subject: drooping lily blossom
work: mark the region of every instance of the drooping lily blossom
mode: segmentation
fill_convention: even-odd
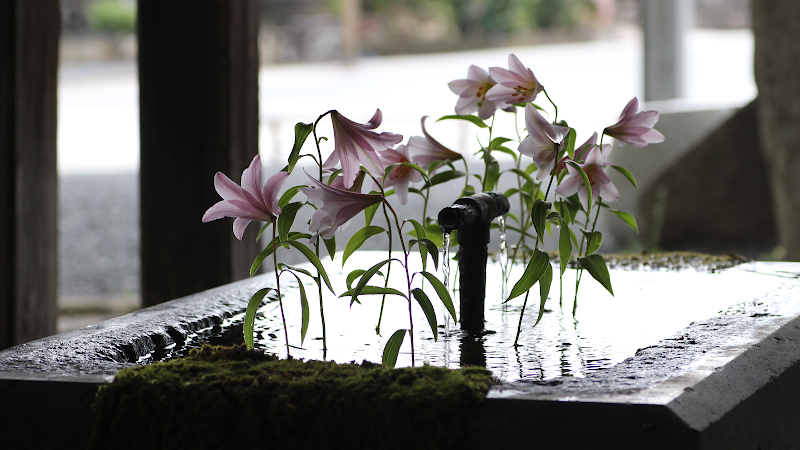
[[[593,148],[598,148],[597,141],[597,132],[594,132],[590,138],[585,142],[579,146],[575,146],[575,154],[574,161],[583,161],[588,154],[589,150]],[[609,153],[611,149],[611,144],[602,144],[601,152],[604,158],[607,158]]]
[[[385,168],[376,152],[393,147],[402,141],[402,135],[386,132],[379,133],[372,131],[382,123],[382,113],[378,108],[373,116],[367,124],[356,123],[346,118],[336,111],[331,112],[334,134],[334,151],[324,164],[324,168],[333,168],[341,164],[343,180],[346,188],[352,187],[361,166],[365,167],[369,172],[376,176],[382,176]]]
[[[592,190],[592,200],[596,201],[599,196],[606,202],[613,202],[619,199],[620,193],[604,171],[604,167],[609,164],[605,160],[600,148],[595,146],[589,150],[584,163],[577,163],[586,174],[590,183]],[[566,198],[572,196],[577,192],[584,209],[588,211],[588,192],[582,178],[576,169],[570,165],[566,165],[570,176],[562,182],[555,190],[556,194]]]
[[[235,236],[241,241],[244,232],[249,223],[254,220],[274,223],[281,212],[277,197],[278,193],[289,174],[288,172],[279,172],[270,177],[262,188],[261,183],[261,167],[260,156],[256,155],[249,166],[243,171],[241,179],[241,187],[221,172],[217,172],[214,179],[215,190],[223,199],[207,210],[202,219],[204,223],[224,217],[234,217],[233,230]]]
[[[408,195],[409,183],[422,181],[422,176],[418,171],[404,165],[398,165],[389,172],[384,180],[384,187],[393,187],[399,202],[404,205],[407,203]],[[410,163],[409,150],[406,145],[400,145],[393,149],[387,150],[380,153],[382,160],[387,166],[399,163]]]
[[[421,126],[424,137],[420,136],[414,136],[409,139],[408,144],[408,151],[413,162],[427,171],[432,161],[454,161],[464,158],[461,154],[449,149],[437,141],[426,131],[425,125],[426,115],[421,120]]]
[[[382,201],[383,196],[379,194],[363,194],[336,188],[320,182],[309,175],[309,187],[300,188],[301,192],[305,194],[309,202],[313,204],[317,209],[312,216],[309,229],[315,236],[320,236],[324,239],[331,239],[338,228],[366,208]]]
[[[352,187],[348,189],[344,187],[344,180],[340,172],[333,180],[329,180],[328,185],[334,188],[351,192],[357,193],[361,193],[362,191],[363,182],[365,178],[366,172],[361,169],[358,174]],[[349,225],[351,221],[349,220],[342,224],[338,227],[338,231],[344,231]]]
[[[664,135],[653,128],[659,118],[659,113],[651,110],[638,112],[638,100],[635,96],[626,106],[622,112],[617,123],[604,129],[603,133],[616,139],[623,143],[627,143],[638,148],[642,148],[652,143],[659,143],[664,141]]]
[[[489,72],[491,76],[497,83],[486,95],[486,99],[491,101],[505,103],[511,105],[526,102],[532,102],[543,88],[536,78],[531,70],[523,65],[519,59],[513,53],[508,56],[509,69],[494,67],[490,68]]]
[[[485,120],[491,117],[498,108],[502,109],[509,105],[489,100],[486,97],[487,92],[497,84],[486,70],[475,65],[471,65],[468,70],[468,74],[466,79],[460,79],[452,81],[448,85],[451,91],[459,96],[455,109],[456,114],[462,115],[466,115],[477,112],[480,119]]]
[[[525,119],[528,135],[519,145],[518,151],[522,154],[533,158],[535,164],[538,169],[537,179],[540,180],[551,174],[555,165],[559,150],[564,138],[569,131],[569,128],[551,124],[545,120],[532,104],[527,104],[525,110]]]

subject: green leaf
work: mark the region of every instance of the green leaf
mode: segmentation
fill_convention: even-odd
[[[383,352],[382,363],[385,368],[393,369],[395,367],[399,351],[404,339],[407,330],[401,329],[395,332],[389,339],[386,344]]]
[[[331,260],[334,260],[334,258],[336,251],[336,241],[335,236],[334,236],[329,239],[323,239],[324,244]]]
[[[476,116],[472,115],[447,115],[438,119],[437,121],[457,119],[458,120],[466,120],[473,123],[480,128],[488,128],[488,125],[481,120],[481,119]]]
[[[278,231],[281,241],[289,240],[288,235],[295,219],[297,213],[304,203],[299,202],[293,202],[295,203],[290,203],[281,208],[281,213],[278,217],[277,226]]]
[[[537,248],[533,250],[533,254],[521,278],[516,283],[508,297],[505,301],[506,302],[521,295],[527,291],[545,274],[546,268],[549,264],[549,259],[548,254]]]
[[[274,246],[277,246],[278,237],[276,239],[266,244],[265,248],[261,252],[254,260],[253,264],[251,265],[250,274],[251,277],[256,273],[261,265],[265,259],[271,255],[274,249]]]
[[[457,323],[457,318],[454,306],[448,290],[436,276],[426,271],[422,271],[421,274],[431,283],[440,299],[448,311],[455,322]]]
[[[615,210],[608,208],[609,211],[613,213],[635,230],[638,234],[639,232],[637,223],[635,219],[631,214],[621,211]]]
[[[534,227],[539,238],[543,242],[544,237],[545,223],[547,215],[551,208],[551,203],[537,199],[534,201],[531,215]]]
[[[301,243],[295,240],[289,239],[291,240],[285,241],[285,242],[292,246],[301,251],[308,260],[310,262],[316,267],[319,273],[322,277],[331,293],[335,293],[333,289],[329,278],[321,262],[317,256],[308,247]]]
[[[438,341],[437,319],[432,305],[429,299],[422,289],[414,288],[411,292],[420,305],[427,319],[434,337],[434,341]]]
[[[256,241],[258,242],[263,233],[271,223],[272,222],[267,222],[261,227],[256,237]]]
[[[572,250],[572,244],[570,238],[570,232],[568,224],[563,218],[561,222],[561,227],[559,235],[559,247],[560,269],[560,275],[563,275],[568,265]]]
[[[532,177],[526,172],[520,169],[514,168],[512,168],[505,172],[510,172],[522,177],[524,179],[529,183],[532,185],[536,184]]]
[[[376,286],[364,286],[357,295],[379,295],[383,294],[400,296],[407,299],[408,297],[404,294],[397,290],[392,288]],[[354,297],[355,289],[350,289],[344,293],[339,296],[339,298],[346,297]]]
[[[282,263],[278,262],[278,269],[281,271],[289,271],[298,272],[308,276],[312,279],[316,277],[316,276],[309,271],[305,269],[294,266],[289,265]]]
[[[585,186],[587,190],[588,198],[588,213],[591,209],[592,203],[592,191],[591,184],[586,173],[583,170],[575,161],[567,161],[567,165],[568,164],[578,171],[583,180]]]
[[[447,182],[451,180],[463,177],[468,174],[465,172],[454,170],[447,171],[441,172],[430,177],[430,183],[425,183],[420,190],[424,190],[430,187]]]
[[[598,231],[592,232],[581,230],[587,240],[587,249],[585,255],[589,255],[593,254],[598,251],[603,242],[602,233]]]
[[[243,327],[243,333],[247,349],[254,349],[254,324],[255,316],[262,300],[269,292],[275,290],[272,288],[263,288],[256,292],[249,301],[247,307]]]
[[[407,221],[411,223],[413,225],[414,229],[414,236],[418,239],[427,239],[427,233],[424,226],[417,221],[413,219],[408,219]]]
[[[350,239],[344,251],[342,266],[343,266],[350,255],[361,247],[368,238],[375,235],[387,232],[384,228],[377,226],[368,226],[357,231]]]
[[[596,254],[578,258],[579,265],[587,270],[594,279],[596,280],[613,295],[610,277],[605,261],[602,256]]]
[[[307,137],[312,133],[314,128],[313,124],[305,124],[299,121],[295,126],[295,141],[292,150],[288,159],[288,172],[292,171],[300,157],[300,151]]]
[[[552,265],[548,262],[544,273],[539,281],[540,289],[540,303],[538,316],[534,326],[535,327],[539,322],[543,316],[545,308],[545,304],[549,293],[552,281],[553,276],[553,272]]]
[[[366,271],[361,277],[357,286],[353,290],[352,295],[351,304],[357,300],[357,297],[365,287],[373,275],[378,272],[381,267],[386,264],[392,260],[385,260],[376,264]]]
[[[611,165],[610,167],[614,168],[627,178],[632,185],[638,190],[638,186],[636,181],[635,178],[632,173],[623,167],[615,165]]]
[[[435,243],[428,239],[420,239],[422,240],[411,239],[409,242],[409,252],[411,247],[415,244],[419,243],[419,250],[422,256],[423,260],[423,267],[425,264],[427,255],[429,252],[434,262],[435,267],[438,271],[438,249]]]
[[[348,290],[352,289],[352,282],[357,278],[358,278],[363,275],[366,271],[367,270],[359,269],[354,269],[356,270],[351,271],[346,278],[346,285]]]
[[[500,171],[499,164],[496,159],[487,152],[485,158],[486,170],[485,174],[485,178],[483,181],[483,191],[486,192],[494,190],[496,186],[500,176]]]
[[[366,226],[370,226],[374,216],[378,208],[381,204],[382,203],[377,203],[368,207],[364,210],[366,223]]]
[[[301,346],[304,341],[308,329],[310,313],[305,288],[302,282],[298,276],[291,271],[286,271],[294,276],[297,280],[300,292],[301,310],[301,318],[302,322],[301,327]],[[309,272],[301,269],[303,273],[313,278],[314,278]]]
[[[567,134],[564,138],[563,144],[558,156],[558,161],[562,158],[564,153],[567,153],[571,159],[574,159],[574,150],[576,142],[576,132],[574,128],[570,128]]]
[[[301,185],[291,187],[283,194],[279,200],[278,205],[281,208],[288,204],[294,196],[298,193],[299,189],[306,186]]]

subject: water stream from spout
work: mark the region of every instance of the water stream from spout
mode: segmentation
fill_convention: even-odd
[[[497,220],[499,225],[499,263],[501,268],[502,278],[502,286],[501,291],[502,293],[501,302],[504,306],[506,305],[505,301],[508,295],[508,280],[509,274],[507,245],[505,225],[505,221],[506,215],[497,216]]]
[[[445,289],[449,290],[450,261],[449,252],[450,250],[451,234],[441,227],[443,237],[442,256],[442,270],[444,278],[443,282]],[[443,315],[445,326],[445,335],[449,337],[449,321],[447,309],[443,305]]]

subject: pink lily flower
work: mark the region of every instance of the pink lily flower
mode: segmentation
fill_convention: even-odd
[[[383,182],[385,187],[389,187],[394,186],[394,190],[399,202],[403,205],[407,204],[409,183],[422,181],[422,177],[419,172],[407,166],[400,165],[395,167],[388,173]],[[387,166],[399,163],[410,163],[409,150],[406,145],[399,145],[394,149],[390,149],[380,153],[382,160]]]
[[[494,87],[496,83],[486,70],[472,64],[468,70],[467,78],[451,81],[448,85],[451,91],[459,96],[455,109],[456,114],[463,115],[467,115],[477,111],[480,119],[485,120],[491,117],[498,108],[504,108],[509,105],[486,99],[487,92]]]
[[[312,240],[321,235],[323,239],[329,239],[333,237],[337,229],[346,223],[364,209],[383,200],[383,196],[379,194],[363,194],[335,188],[320,182],[309,175],[310,187],[299,188],[317,209],[312,216],[309,229],[315,235]]]
[[[368,123],[362,124],[351,121],[335,111],[330,114],[333,125],[335,146],[334,151],[324,164],[324,168],[332,168],[341,163],[344,185],[347,189],[352,187],[361,166],[365,167],[373,175],[382,176],[384,172],[384,166],[376,152],[393,147],[402,141],[402,135],[386,132],[379,133],[372,131],[382,123],[382,112],[378,109]]]
[[[421,126],[424,137],[418,136],[411,137],[408,142],[408,150],[414,163],[427,170],[430,165],[433,161],[454,161],[464,158],[461,154],[453,151],[444,146],[437,141],[426,131],[425,124],[427,116],[423,116],[421,120]]]
[[[527,130],[529,135],[519,144],[518,151],[522,154],[533,158],[534,162],[538,169],[537,180],[541,180],[552,173],[555,166],[559,150],[564,138],[569,131],[569,128],[551,124],[545,120],[532,104],[528,104],[525,108],[525,119]]]
[[[494,67],[490,68],[489,72],[491,76],[497,83],[486,95],[487,100],[505,103],[510,105],[527,102],[532,102],[543,88],[530,69],[525,67],[517,57],[512,53],[508,58],[509,69]]]
[[[277,220],[277,216],[281,214],[281,209],[278,205],[278,193],[289,174],[288,172],[279,172],[271,176],[261,188],[261,172],[262,168],[259,155],[255,155],[249,167],[243,171],[241,179],[241,187],[221,172],[217,172],[214,179],[215,188],[217,192],[223,199],[207,210],[202,219],[204,223],[224,217],[234,217],[233,232],[237,239],[241,240],[244,232],[251,221],[258,220],[273,223]]]
[[[592,148],[599,148],[597,144],[597,134],[595,131],[592,136],[585,142],[579,146],[575,147],[575,161],[580,161],[584,160],[588,153]],[[611,144],[603,144],[601,150],[604,159],[608,157],[611,149]]]
[[[627,143],[638,148],[643,148],[652,143],[659,143],[664,141],[664,135],[653,128],[659,118],[659,113],[655,111],[642,111],[637,113],[638,107],[638,100],[635,96],[626,106],[622,112],[617,123],[604,129],[603,133],[616,139],[623,143]]]
[[[589,150],[584,163],[578,163],[588,177],[592,191],[592,200],[595,201],[601,196],[605,202],[613,202],[618,200],[620,195],[618,190],[608,177],[603,168],[610,163],[605,162],[603,154],[598,146]],[[570,176],[556,188],[555,192],[562,197],[566,198],[578,193],[581,203],[586,211],[588,211],[588,193],[582,178],[576,169],[569,165],[566,166]]]

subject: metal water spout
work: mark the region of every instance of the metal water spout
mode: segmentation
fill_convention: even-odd
[[[510,208],[508,200],[504,195],[493,192],[476,194],[456,200],[452,206],[442,209],[438,215],[438,222],[446,234],[458,229],[457,239],[460,247],[459,252],[460,319],[462,331],[479,332],[484,328],[484,308],[488,246],[490,239],[490,225],[495,218],[508,213]]]

